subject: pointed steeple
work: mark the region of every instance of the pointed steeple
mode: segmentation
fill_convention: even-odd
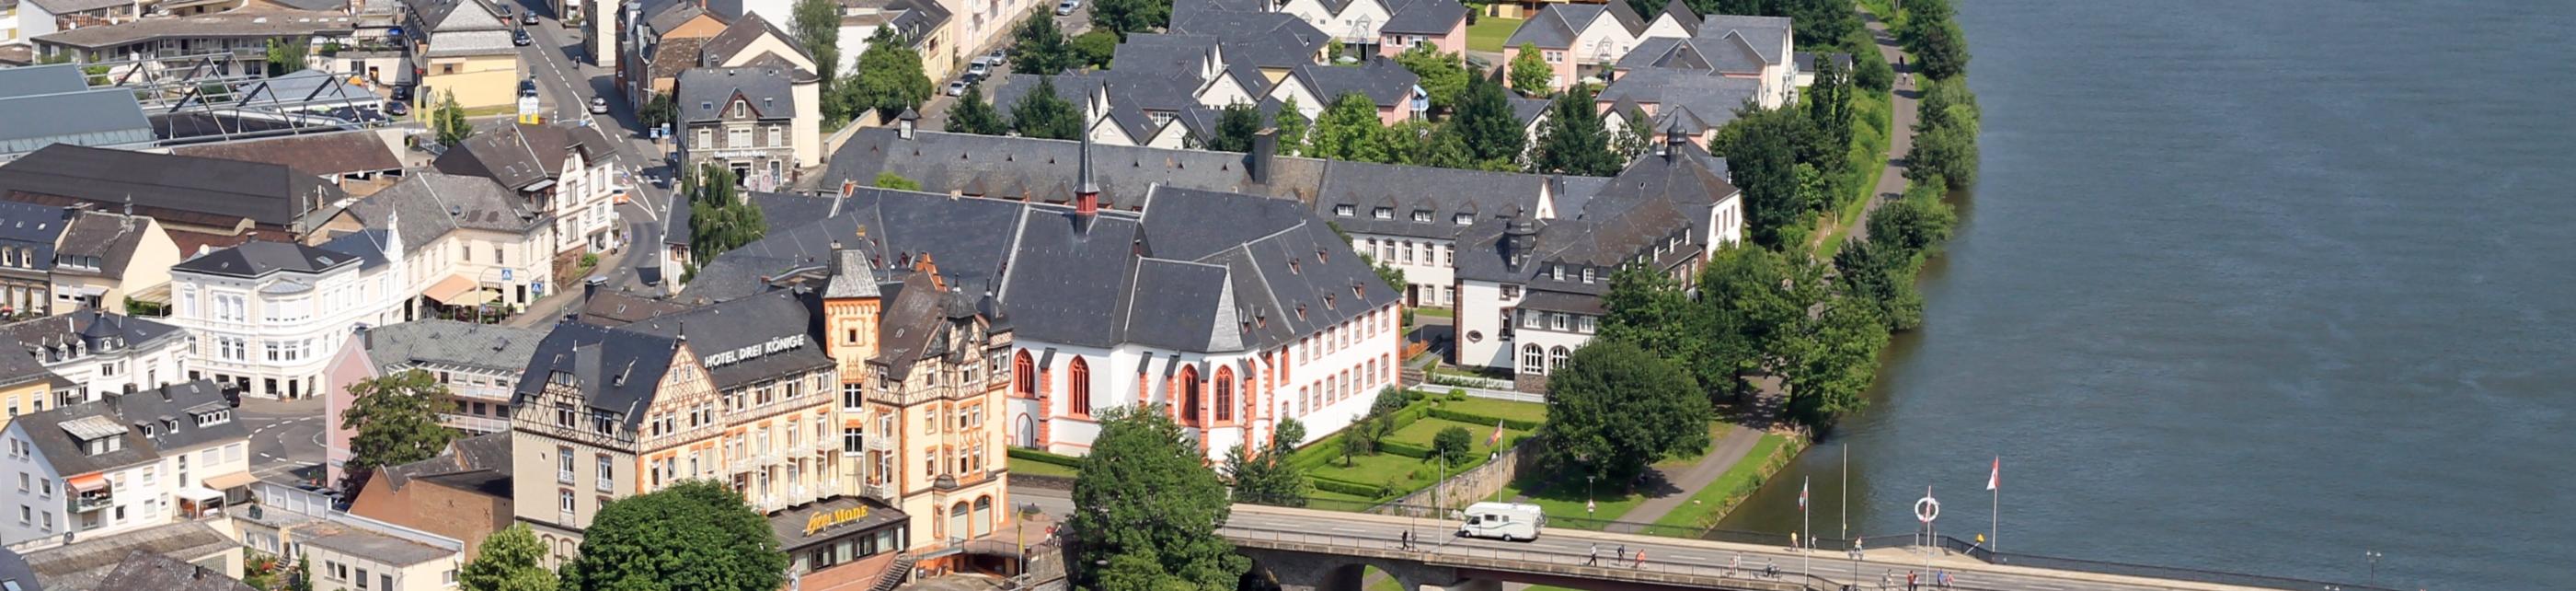
[[[1078,181],[1074,198],[1076,214],[1086,218],[1097,213],[1100,190],[1095,180],[1092,153],[1092,142],[1087,133],[1080,137]]]

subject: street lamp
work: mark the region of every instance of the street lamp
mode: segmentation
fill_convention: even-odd
[[[1593,490],[1593,485],[1596,475],[1587,475],[1587,502],[1586,506],[1587,512],[1587,519],[1597,519],[1594,515],[1596,509],[1595,504],[1595,498]]]
[[[2365,550],[2364,554],[2369,563],[2369,577],[2370,582],[2373,586],[2377,586],[2376,575],[2376,564],[2385,554],[2374,550]]]

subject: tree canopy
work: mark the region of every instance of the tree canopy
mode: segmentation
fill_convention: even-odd
[[[1052,76],[1045,76],[1014,106],[1011,117],[1013,130],[1025,137],[1069,140],[1080,139],[1085,131],[1083,117],[1073,104],[1058,95]]]
[[[835,87],[835,92],[848,92],[849,117],[872,108],[888,119],[905,110],[917,110],[934,92],[932,84],[922,68],[921,55],[890,27],[880,27],[856,61],[854,75]]]
[[[768,226],[761,210],[739,196],[739,180],[730,168],[711,163],[702,165],[694,174],[684,175],[681,184],[683,194],[687,196],[693,214],[690,220],[691,254],[697,264],[705,264],[717,255],[757,240],[766,234]]]
[[[1293,419],[1282,419],[1273,428],[1271,438],[1256,452],[1248,452],[1244,444],[1238,443],[1229,450],[1224,462],[1224,472],[1233,488],[1235,501],[1276,506],[1303,507],[1313,486],[1303,470],[1288,459],[1305,434],[1302,424]]]
[[[1817,139],[1809,118],[1790,110],[1747,109],[1720,131],[1718,139],[1711,143],[1712,151],[1726,158],[1733,182],[1743,193],[1747,228],[1752,242],[1776,250],[1801,243],[1809,213],[1822,207],[1799,177],[1800,152]]]
[[[691,590],[718,591],[774,591],[782,585],[789,561],[765,518],[725,485],[711,480],[688,480],[659,491],[612,501],[597,512],[585,534],[578,556],[562,568],[562,587],[568,591]]]
[[[1395,58],[1397,62],[1419,78],[1417,85],[1424,89],[1432,109],[1444,111],[1455,108],[1458,93],[1466,88],[1470,75],[1458,54],[1440,52],[1436,47],[1427,44],[1413,47],[1398,54]]]
[[[1231,512],[1224,485],[1213,471],[1204,466],[1197,448],[1160,406],[1114,408],[1102,413],[1091,451],[1083,460],[1071,494],[1077,510],[1068,524],[1075,587],[1107,591],[1232,591],[1251,564],[1249,559],[1234,553],[1232,544],[1215,532]]]
[[[348,390],[355,400],[341,415],[342,428],[356,432],[349,443],[351,456],[344,465],[351,482],[343,484],[343,490],[353,491],[376,468],[425,460],[435,456],[459,435],[439,422],[439,413],[453,412],[452,393],[431,374],[423,370],[410,370],[363,380],[349,385]]]
[[[1078,66],[1082,61],[1053,19],[1042,15],[1029,18],[1014,29],[1014,52],[1011,58],[1012,71],[1016,73],[1052,76]]]
[[[495,532],[481,542],[477,556],[458,573],[457,582],[464,591],[555,591],[559,584],[557,575],[542,564],[547,550],[537,539],[528,525],[520,523]]]
[[[1533,43],[1524,43],[1508,65],[1508,78],[1512,88],[1526,94],[1537,96],[1545,95],[1553,91],[1550,84],[1555,77],[1553,67],[1544,58],[1543,54]]]
[[[459,146],[475,132],[451,89],[444,92],[429,122],[440,144],[453,147]]]
[[[1262,113],[1252,104],[1235,103],[1221,109],[1215,132],[1204,148],[1212,151],[1250,152],[1255,136],[1262,127]]]
[[[1712,417],[1710,401],[1686,371],[1629,343],[1612,339],[1596,339],[1572,353],[1569,361],[1550,372],[1547,382],[1547,421],[1539,427],[1552,459],[1560,465],[1607,483],[1631,483],[1657,460],[1702,451],[1709,442],[1706,424]]]
[[[1529,144],[1529,139],[1511,107],[1508,90],[1484,76],[1469,76],[1469,80],[1459,93],[1449,124],[1456,135],[1462,139],[1472,158],[1479,161],[1516,161]]]
[[[1150,32],[1168,27],[1173,5],[1172,0],[1093,0],[1091,8],[1091,19],[1096,27],[1115,31],[1121,34],[1140,32]],[[1035,18],[1042,20],[1048,18],[1042,15]]]
[[[1103,69],[1110,68],[1116,46],[1120,43],[1120,36],[1113,31],[1101,30],[1092,30],[1071,38],[1067,45],[1072,58],[1072,65]]]
[[[948,132],[987,135],[1004,135],[1010,131],[1009,125],[991,103],[985,99],[980,81],[969,85],[950,110],[943,129]]]
[[[1389,162],[1385,139],[1380,137],[1385,130],[1379,119],[1376,104],[1366,95],[1354,91],[1344,93],[1333,99],[1315,121],[1312,144],[1308,155],[1319,158],[1372,162]]]
[[[302,37],[281,38],[267,39],[264,53],[267,73],[271,76],[278,76],[306,69],[307,55],[311,51],[310,38]]]
[[[1311,128],[1311,121],[1301,113],[1298,101],[1293,96],[1284,101],[1274,118],[1278,145],[1278,155],[1289,156],[1308,155],[1308,145]]]
[[[1616,176],[1626,164],[1612,149],[1600,115],[1595,109],[1592,95],[1588,89],[1577,87],[1570,90],[1551,105],[1549,117],[1531,157],[1531,172],[1545,174],[1562,174],[1605,177]]]

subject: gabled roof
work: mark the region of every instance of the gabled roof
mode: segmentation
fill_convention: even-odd
[[[232,247],[201,254],[174,265],[173,269],[213,275],[237,277],[258,277],[282,271],[315,274],[357,263],[359,259],[351,254],[294,243],[266,241],[251,241]]]
[[[469,137],[459,149],[451,149],[432,163],[439,171],[451,174],[487,177],[517,191],[542,189],[546,181],[560,179],[570,153],[578,151],[595,167],[600,160],[616,157],[613,144],[596,126],[544,125],[518,123]]]
[[[698,2],[691,0],[665,0],[646,4],[643,12],[646,25],[655,33],[664,36],[660,40],[666,42],[672,39],[666,36],[671,31],[702,15],[724,22],[723,16],[706,12]]]
[[[677,83],[677,104],[682,124],[718,120],[737,97],[745,100],[752,114],[761,119],[785,119],[793,117],[795,112],[792,73],[776,68],[743,67],[739,68],[693,68],[680,73]]]
[[[166,453],[189,450],[214,443],[248,438],[249,432],[239,420],[200,426],[195,419],[202,413],[232,408],[220,389],[213,381],[199,380],[128,393],[107,395],[100,400],[18,416],[9,426],[22,429],[57,474],[66,477],[131,466],[161,458]],[[81,435],[99,427],[124,441],[121,449],[92,455],[86,452]],[[151,424],[157,435],[147,437],[136,425]]]
[[[1565,3],[1551,3],[1543,7],[1538,14],[1527,20],[1508,37],[1505,43],[1505,48],[1516,48],[1526,44],[1545,49],[1568,49],[1581,31],[1602,14],[1603,4]]]
[[[82,308],[61,314],[0,326],[0,347],[11,347],[0,351],[0,357],[16,357],[43,358],[47,349],[66,348],[76,343],[84,350],[96,350],[108,346],[121,347],[146,347],[180,334],[177,327],[154,321]]]
[[[121,279],[142,241],[155,231],[147,218],[95,211],[84,211],[76,214],[64,232],[57,250],[58,254],[95,258],[98,263],[95,273],[66,266],[56,268],[57,273],[86,274]]]
[[[1536,121],[1539,117],[1547,113],[1554,101],[1554,97],[1524,97],[1517,94],[1512,94],[1507,97],[1516,121],[1525,127]]]
[[[1320,100],[1328,103],[1345,93],[1357,92],[1367,96],[1380,108],[1406,108],[1420,77],[1390,59],[1374,58],[1359,66],[1304,65],[1295,69],[1292,75]]]
[[[344,131],[173,147],[171,152],[178,155],[283,165],[309,175],[329,177],[345,174],[398,170],[405,167],[389,144],[374,131]]]
[[[506,31],[510,28],[485,0],[405,0],[408,6],[433,33],[443,33],[467,31]]]
[[[793,37],[757,13],[746,13],[702,45],[700,65],[710,66],[727,62],[763,37],[774,37],[807,63],[812,63],[813,59]]]
[[[620,414],[628,431],[639,425],[663,377],[675,360],[680,343],[678,339],[617,328],[608,328],[574,322],[556,324],[538,346],[515,385],[515,400],[524,404],[555,380],[577,389],[592,409]]]
[[[310,214],[345,196],[337,186],[281,165],[56,144],[0,166],[0,199],[58,205],[85,202],[105,208],[121,207],[130,197],[138,213],[166,221],[227,228],[245,219],[266,225],[302,232]]]
[[[699,356],[715,389],[728,389],[784,375],[830,366],[834,361],[823,352],[823,342],[816,337],[820,324],[814,309],[798,292],[784,290],[722,302],[630,323],[618,330],[675,338],[685,335],[690,348]],[[747,350],[758,353],[732,355],[728,363],[723,356]],[[777,344],[791,340],[793,345],[781,347]]]
[[[29,253],[22,265],[40,271],[52,268],[56,257],[55,247],[70,225],[76,213],[66,208],[4,201],[0,201],[0,246]]]
[[[1543,194],[1552,191],[1551,178],[1545,175],[1335,161],[1329,163],[1324,185],[1313,203],[1315,215],[1331,221],[1346,231],[1430,238],[1454,238],[1474,222],[1519,215],[1535,215]],[[1390,219],[1376,219],[1376,208],[1390,209]],[[1415,221],[1415,212],[1427,212],[1428,221]],[[1353,215],[1339,215],[1337,208],[1348,206]],[[1456,220],[1463,213],[1471,224],[1458,224]]]
[[[1585,284],[1571,279],[1556,282],[1541,274],[1554,262],[1609,267],[1631,261],[1668,239],[1678,237],[1694,248],[1706,246],[1697,243],[1711,207],[1741,192],[1724,179],[1723,163],[1692,143],[1667,144],[1671,157],[1651,155],[1637,159],[1575,211],[1559,211],[1559,217],[1551,220],[1490,220],[1474,225],[1457,240],[1457,273],[1459,278],[1527,284],[1533,289],[1595,295],[1607,290],[1607,281]],[[1508,223],[1530,223],[1537,229],[1537,246],[1527,263],[1513,267],[1503,255],[1500,242]]]
[[[1670,0],[1662,10],[1655,18],[1670,17],[1686,31],[1696,31],[1702,25],[1702,18],[1683,0]]]
[[[1784,54],[1782,49],[1792,33],[1792,20],[1786,17],[1727,15],[1707,15],[1695,32],[1694,40],[1720,39],[1732,35],[1740,37],[1764,64],[1782,65],[1791,57]]]
[[[1694,133],[1722,126],[1735,118],[1735,113],[1760,95],[1762,80],[1716,75],[1697,71],[1651,67],[1631,70],[1616,78],[1595,97],[1596,101],[1616,104],[1630,102],[1657,105],[1651,110],[1658,122],[1652,129],[1665,129],[1676,120],[1685,124],[1685,131]]]
[[[1444,34],[1463,24],[1468,9],[1456,0],[1394,0],[1390,18],[1379,28],[1382,33],[1397,33]]]

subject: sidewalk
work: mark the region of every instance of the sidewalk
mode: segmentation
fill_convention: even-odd
[[[573,287],[561,288],[532,303],[521,313],[505,322],[507,326],[522,327],[533,327],[553,323],[561,310],[582,299],[581,284],[579,280],[568,282]],[[636,250],[634,239],[614,252],[601,253],[597,266],[593,267],[593,273],[616,268],[628,255]]]
[[[1667,472],[1661,476],[1681,489],[1671,494],[1647,499],[1618,518],[1606,531],[1613,533],[1639,533],[1644,525],[1654,523],[1691,500],[1697,493],[1744,459],[1760,440],[1763,434],[1761,430],[1738,425],[1730,425],[1726,434],[1712,443],[1710,451],[1699,460],[1677,473]]]
[[[1892,92],[1890,141],[1885,172],[1879,176],[1870,204],[1854,220],[1845,243],[1867,240],[1868,219],[1877,209],[1901,196],[1908,184],[1905,174],[1913,138],[1912,131],[1919,118],[1917,103],[1921,92],[1905,80],[1910,73],[1904,69],[1896,69],[1899,79]],[[1883,19],[1862,9],[1862,14],[1867,28],[1876,42],[1881,59],[1894,69],[1903,52]]]

